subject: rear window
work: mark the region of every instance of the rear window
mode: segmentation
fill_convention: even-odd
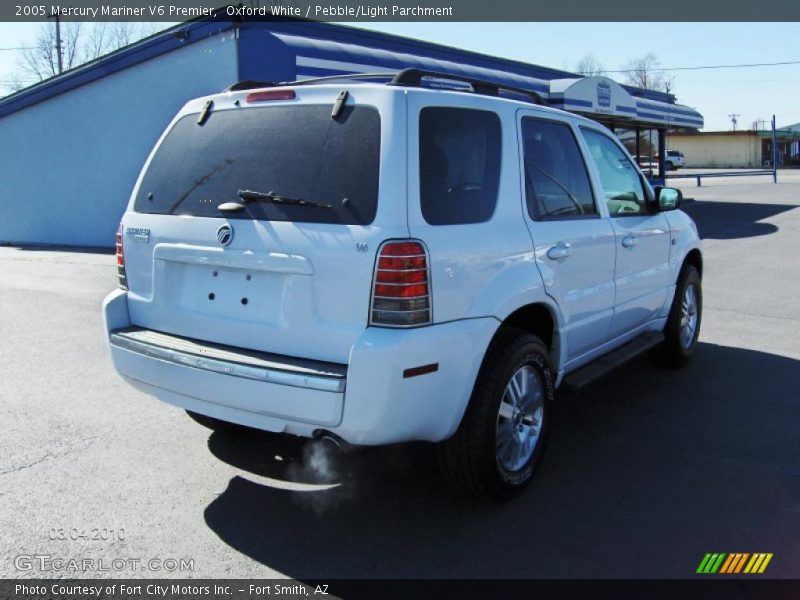
[[[668,156],[673,157],[678,157],[683,155],[678,151],[668,151],[667,154]]]
[[[497,199],[501,158],[500,146],[501,134],[499,115],[492,112],[468,109],[429,107],[420,112],[420,190],[422,215],[427,222],[434,225],[476,223],[489,220],[494,212]]]
[[[339,224],[370,224],[374,219],[377,209],[380,138],[380,116],[374,108],[347,106],[338,119],[331,119],[331,105],[301,105],[235,109],[213,112],[203,126],[197,125],[197,115],[188,115],[177,122],[158,149],[143,179],[133,209],[141,213]],[[222,213],[216,208],[224,202],[240,202],[239,189],[330,205],[325,207],[276,204],[263,200],[248,202],[243,211]]]

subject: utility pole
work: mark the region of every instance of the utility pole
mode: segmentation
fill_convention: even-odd
[[[777,184],[777,164],[778,156],[777,151],[776,118],[773,114],[771,123],[772,131],[772,158],[773,178],[773,182]]]
[[[728,115],[731,119],[733,131],[736,131],[737,124],[738,122],[737,117],[742,116],[739,114],[733,113],[735,114],[730,114]]]
[[[55,48],[57,53],[57,58],[58,74],[61,74],[63,71],[63,50],[61,37],[60,16],[59,12],[54,12],[49,15],[48,18],[55,18],[56,36],[56,44]]]

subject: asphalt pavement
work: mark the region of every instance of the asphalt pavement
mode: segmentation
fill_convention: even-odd
[[[350,578],[692,577],[705,552],[773,552],[767,573],[771,577],[800,577],[800,181],[800,172],[789,172],[775,186],[765,178],[715,179],[697,188],[692,180],[676,181],[691,200],[684,206],[696,219],[705,244],[704,315],[695,359],[683,370],[661,370],[641,357],[577,395],[559,395],[550,443],[534,484],[520,498],[492,507],[456,498],[439,478],[431,446],[414,444],[355,452],[336,458],[288,439],[252,432],[229,435],[209,432],[179,411],[130,388],[114,373],[105,345],[100,312],[102,297],[116,285],[113,254],[48,248],[0,248],[0,559],[0,577],[232,577]],[[52,568],[56,558],[92,559],[93,568],[79,573]],[[114,569],[113,559],[125,561],[125,568]]]

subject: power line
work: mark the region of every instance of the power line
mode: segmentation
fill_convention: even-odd
[[[27,50],[34,49],[34,47],[3,47],[5,48],[0,48],[0,51],[8,51],[23,50]]]
[[[796,65],[800,64],[800,60],[796,61],[789,61],[766,63],[732,64],[733,65],[713,65],[701,66],[683,67],[661,68],[663,67],[644,69],[632,69],[610,70],[604,70],[605,73],[626,73],[637,72],[645,70],[656,71],[678,71],[693,70],[716,69],[739,68],[761,67],[768,66],[775,66]]]

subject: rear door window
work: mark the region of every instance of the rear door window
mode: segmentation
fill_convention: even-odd
[[[526,195],[528,210],[531,218],[538,220],[554,218],[594,217],[598,216],[587,170],[575,137],[568,124],[525,117],[522,121],[522,130]]]
[[[445,107],[426,107],[420,113],[419,129],[420,145],[420,194],[422,215],[429,224],[436,225],[477,223],[488,221],[494,212],[497,200],[501,159],[501,129],[499,116],[493,112],[477,110]]]
[[[331,105],[294,105],[213,111],[203,126],[197,125],[197,115],[187,115],[178,121],[164,139],[145,174],[134,204],[135,211],[142,213],[339,224],[369,224],[374,220],[377,207],[380,152],[380,116],[374,108],[348,105],[338,119],[331,119]],[[224,202],[240,202],[240,189],[325,204],[331,208],[272,203],[262,200],[248,202],[244,211],[222,213],[216,208]]]

